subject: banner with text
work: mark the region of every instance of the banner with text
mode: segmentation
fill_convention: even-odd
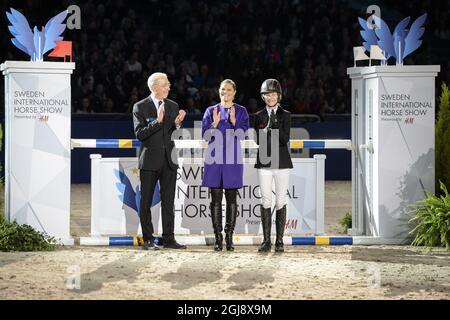
[[[35,228],[59,239],[64,243],[69,244],[73,241],[70,237],[70,155],[71,97],[70,76],[74,67],[74,63],[44,62],[24,62],[8,61],[0,66],[5,77],[6,93],[5,99],[6,119],[6,129],[5,206],[7,215],[10,221],[16,221],[21,224],[29,224]]]
[[[130,235],[141,234],[138,211],[140,195],[139,171],[136,158],[106,158],[102,159],[100,155],[91,155],[92,170],[91,175],[92,210],[91,217],[91,235]],[[294,167],[291,172],[287,197],[288,201],[287,208],[286,234],[298,235],[303,234],[323,234],[324,200],[324,171],[325,155],[317,155],[310,159],[293,159]],[[209,234],[213,233],[209,206],[211,201],[208,188],[201,186],[203,171],[203,164],[199,161],[194,161],[190,159],[180,159],[175,196],[175,234]],[[238,214],[235,231],[236,234],[261,234],[260,221],[260,213],[261,199],[257,171],[254,167],[254,159],[246,159],[244,166],[244,186],[238,192]],[[158,184],[152,202],[152,219],[156,232],[161,235],[160,200]],[[223,205],[223,218],[225,223],[225,210],[226,204],[224,196]],[[272,207],[275,208],[275,196],[273,196]],[[274,224],[271,231],[275,232]],[[275,219],[275,211],[272,218]]]

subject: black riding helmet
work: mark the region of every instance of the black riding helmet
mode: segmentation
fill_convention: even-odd
[[[282,98],[282,91],[281,86],[278,80],[274,79],[266,79],[262,84],[261,86],[260,93],[262,95],[266,93],[275,92],[279,93],[278,94],[278,102],[280,102]]]

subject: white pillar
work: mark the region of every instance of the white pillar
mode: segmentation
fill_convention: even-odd
[[[71,124],[71,96],[70,77],[75,67],[75,63],[45,62],[5,61],[0,68],[5,78],[5,130],[5,212],[9,221],[16,221],[21,224],[27,224],[58,239],[63,243],[69,245],[74,243],[70,235],[70,146]]]
[[[99,236],[100,232],[97,231],[101,229],[101,212],[102,208],[101,203],[100,189],[102,185],[101,182],[101,164],[102,154],[90,154],[91,164],[91,236]]]
[[[352,79],[352,133],[353,155],[352,165],[353,213],[353,235],[361,234],[379,237],[385,239],[404,239],[408,237],[411,227],[408,222],[411,218],[412,204],[424,199],[426,192],[434,192],[434,165],[435,83],[435,78],[440,70],[440,66],[378,66],[349,68],[348,73]]]
[[[325,195],[325,163],[326,155],[318,154],[313,156],[316,162],[316,226],[315,235],[324,235],[324,217]]]

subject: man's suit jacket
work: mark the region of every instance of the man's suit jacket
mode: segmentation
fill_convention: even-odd
[[[279,147],[278,150],[273,150],[270,144],[272,132],[264,130],[269,123],[270,118],[267,111],[266,107],[256,113],[255,114],[255,118],[254,127],[256,131],[257,139],[257,143],[260,147],[257,154],[257,159],[255,164],[255,168],[261,168],[280,169],[293,168],[291,157],[289,152],[288,145],[290,139],[291,117],[290,112],[285,110],[278,106],[276,114],[278,134]],[[271,159],[277,152],[279,156],[279,162],[277,166],[270,161],[267,163],[261,163],[260,156],[262,142],[260,139],[264,140],[267,144],[268,148],[267,153]]]
[[[175,171],[178,167],[177,163],[173,162],[171,158],[172,151],[175,145],[171,138],[172,133],[176,128],[174,122],[179,112],[179,107],[177,103],[169,99],[164,99],[164,107],[165,115],[162,123],[157,123],[157,110],[150,96],[138,102],[133,107],[133,113],[134,131],[137,138],[141,143],[139,150],[139,169],[146,170],[157,170],[161,168],[166,160],[170,167]]]

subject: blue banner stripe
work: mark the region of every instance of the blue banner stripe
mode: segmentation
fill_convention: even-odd
[[[292,245],[315,245],[315,237],[292,237]]]
[[[119,146],[119,140],[117,139],[97,139],[96,142],[96,148],[118,148]]]
[[[123,240],[119,241],[117,240],[111,241],[111,238],[110,240],[110,244],[108,245],[113,246],[134,246],[133,240]]]
[[[110,237],[109,240],[109,245],[112,246],[132,246],[134,245],[134,241],[133,237]]]
[[[352,245],[353,243],[353,238],[351,237],[330,237],[330,245]]]
[[[307,148],[324,149],[325,147],[325,141],[310,141],[304,140],[303,143],[303,148]]]
[[[138,148],[141,144],[139,140],[135,139],[132,141],[132,144],[133,148]]]

